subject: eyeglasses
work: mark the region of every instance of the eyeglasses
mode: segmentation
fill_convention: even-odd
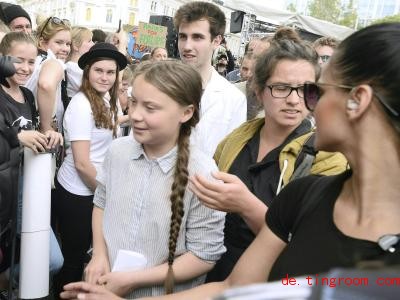
[[[304,83],[304,96],[305,104],[308,110],[313,111],[319,100],[321,93],[320,86],[325,86],[336,87],[344,89],[351,90],[356,87],[345,85],[340,85],[325,83]],[[394,117],[399,117],[399,113],[383,100],[383,98],[378,93],[374,91],[374,95],[386,110],[390,114]]]
[[[277,98],[287,98],[291,94],[294,89],[300,98],[304,98],[304,85],[296,86],[298,87],[293,87],[289,85],[283,84],[275,84],[273,85],[269,85],[265,86],[270,89],[272,97]]]
[[[50,21],[54,24],[59,25],[61,24],[66,26],[69,27],[71,26],[70,21],[66,19],[61,19],[57,17],[49,17],[46,22],[41,31],[39,35],[39,37],[41,37],[45,29],[49,23]]]
[[[322,55],[318,57],[320,58],[318,59],[322,59],[320,60],[325,63],[329,60],[331,56],[327,55]]]

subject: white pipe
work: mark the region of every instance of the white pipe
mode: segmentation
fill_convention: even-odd
[[[23,190],[22,225],[21,236],[20,270],[19,287],[19,299],[34,299],[47,297],[49,293],[49,249],[50,227],[51,190],[52,174],[52,155],[49,153],[40,154],[36,155],[33,151],[25,146],[24,153]]]

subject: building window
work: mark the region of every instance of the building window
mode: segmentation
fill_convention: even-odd
[[[135,23],[135,14],[134,13],[130,13],[129,16],[129,23],[130,25],[134,25]]]
[[[107,11],[106,18],[106,22],[108,23],[112,23],[112,9],[108,9]]]
[[[157,10],[157,1],[152,1],[151,4],[151,11],[154,12]]]
[[[86,11],[86,18],[85,18],[87,22],[90,22],[92,18],[92,10],[91,8],[87,8]]]

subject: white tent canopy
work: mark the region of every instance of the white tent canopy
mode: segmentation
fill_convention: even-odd
[[[308,16],[304,16],[284,10],[280,10],[273,8],[264,1],[246,0],[224,0],[224,7],[234,10],[242,11],[248,13],[256,15],[258,20],[270,23],[276,25],[286,25],[290,26],[294,25],[299,28],[304,30],[321,36],[332,36],[341,40],[355,31],[347,27],[338,25]]]

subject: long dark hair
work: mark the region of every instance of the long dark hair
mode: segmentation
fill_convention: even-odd
[[[380,103],[387,116],[389,117],[398,132],[400,132],[400,102],[399,98],[400,92],[400,23],[397,22],[393,23],[386,23],[369,26],[354,33],[341,42],[330,62],[333,75],[341,80],[344,85],[356,86],[360,84],[369,84],[379,96]]]
[[[116,62],[116,79],[112,87],[109,92],[110,98],[110,108],[106,107],[103,98],[91,85],[89,81],[89,73],[91,66],[95,63],[99,61],[106,60],[110,60],[110,58],[97,57],[90,61],[85,67],[83,71],[82,84],[80,89],[85,95],[88,99],[91,106],[96,128],[100,128],[111,129],[113,132],[113,136],[116,137],[117,119],[117,106],[118,92],[119,80],[118,76],[119,70],[118,64]]]

